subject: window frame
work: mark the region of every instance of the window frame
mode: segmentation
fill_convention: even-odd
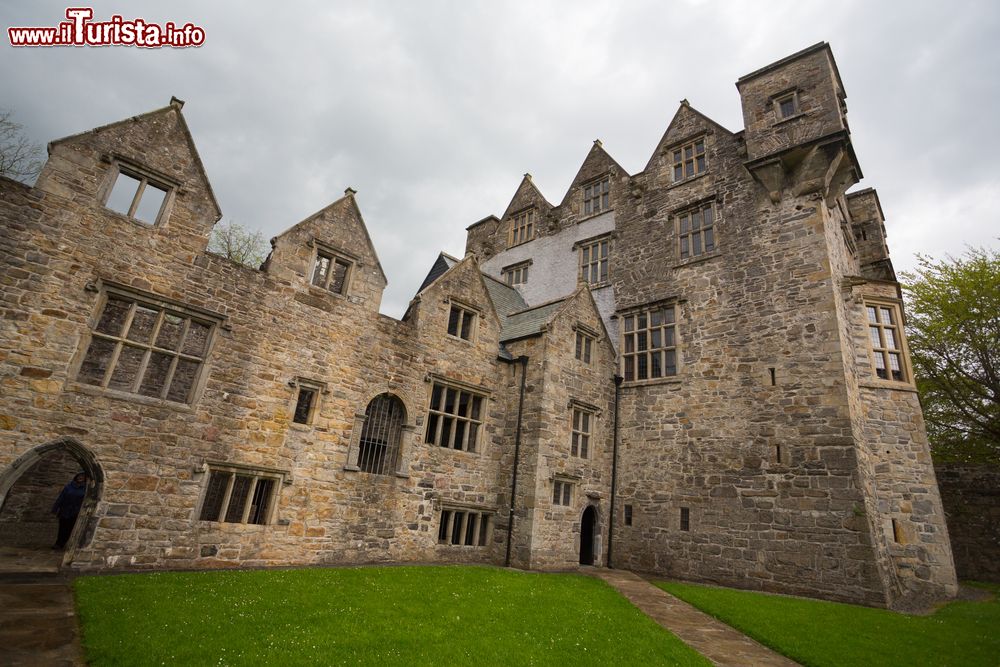
[[[248,526],[253,525],[264,526],[276,524],[276,519],[281,487],[290,481],[286,471],[227,462],[206,461],[201,472],[206,474],[195,515],[195,521],[222,525],[227,524]],[[244,505],[240,513],[240,521],[229,521],[225,518],[230,514],[233,489],[238,477],[250,477],[252,482],[243,499]],[[211,489],[213,474],[224,474],[228,476],[215,518],[204,518]],[[261,521],[250,521],[253,506],[252,502],[261,479],[272,483],[265,515]]]
[[[490,537],[495,527],[495,512],[478,507],[443,504],[438,514],[438,527],[437,544],[441,546],[456,547],[488,548],[490,544]],[[475,527],[471,536],[468,521],[470,517],[476,517]],[[456,534],[456,522],[459,526]]]
[[[574,327],[575,339],[574,355],[575,359],[591,366],[596,345],[597,339],[596,334],[578,325]]]
[[[481,316],[480,310],[467,304],[453,299],[449,299],[448,321],[446,331],[449,338],[475,344],[478,339],[478,327]],[[456,324],[455,333],[452,333],[452,314],[457,311],[458,313]],[[471,319],[468,322],[468,331],[466,325],[465,315],[471,315]],[[469,334],[467,337],[462,335],[465,331]]]
[[[104,160],[111,161],[111,168],[104,189],[100,197],[101,206],[107,211],[144,227],[155,227],[165,223],[172,208],[175,193],[181,185],[175,180],[126,160],[117,157],[111,158],[105,156]],[[125,213],[119,212],[108,205],[121,173],[140,182]],[[134,216],[148,185],[161,190],[165,193],[154,220],[149,223]]]
[[[310,286],[321,289],[325,292],[346,298],[349,293],[354,272],[357,262],[355,257],[315,240],[312,244],[314,248],[312,267],[308,278]],[[335,273],[332,269],[336,263],[342,264],[346,267],[340,291],[333,290],[330,286]],[[323,258],[329,259],[329,265],[321,284],[316,282],[317,271]]]
[[[576,246],[578,251],[577,270],[578,280],[591,286],[599,286],[608,284],[611,280],[610,261],[612,250],[612,235],[610,233],[577,242]],[[606,253],[601,257],[601,250],[606,247]],[[602,263],[604,269],[602,278]],[[597,280],[592,279],[596,274]]]
[[[674,229],[677,242],[677,255],[680,262],[695,261],[715,255],[719,250],[719,246],[717,230],[718,217],[714,199],[707,199],[679,210],[674,215]],[[700,244],[703,249],[699,254],[693,254],[693,238],[696,233],[700,235]],[[711,250],[706,249],[705,236],[706,230],[710,230],[713,246]],[[695,213],[700,214],[699,230],[694,230],[693,225]],[[705,211],[710,211],[711,223],[706,225],[704,221]],[[683,231],[683,222],[685,218],[689,220],[687,231]],[[684,254],[684,240],[688,240],[688,255]]]
[[[514,287],[528,283],[529,269],[532,263],[530,259],[506,266],[501,269],[501,276],[504,282],[507,286]]]
[[[553,490],[550,499],[553,506],[571,508],[573,504],[573,499],[576,494],[575,489],[576,483],[569,480],[558,478],[554,478],[552,481]]]
[[[888,299],[864,298],[864,308],[867,348],[872,380],[880,383],[913,386],[913,373],[905,334],[901,303]],[[892,355],[898,355],[901,379],[891,378],[892,370],[891,361]],[[893,329],[898,347],[889,347],[886,343],[885,329]],[[882,310],[888,310],[893,321],[889,326],[881,321]],[[876,362],[877,357],[882,358],[886,374],[884,378],[878,375],[879,368]],[[872,329],[878,330],[880,346],[876,348],[872,337]],[[869,309],[875,309],[876,321],[872,322]]]
[[[452,451],[460,451],[472,454],[481,454],[482,435],[487,418],[488,403],[489,399],[487,395],[468,386],[432,376],[426,411],[426,425],[424,429],[424,443]],[[455,392],[454,403],[455,412],[446,412],[449,389]],[[459,421],[464,422],[461,447],[455,447]],[[463,393],[468,395],[467,409],[465,416],[459,413]],[[437,407],[433,406],[436,388],[441,388]],[[478,398],[479,404],[478,417],[473,417],[475,402]],[[471,425],[476,426],[470,442]],[[446,422],[448,426],[448,435],[443,434]],[[432,427],[434,432],[431,436]]]
[[[591,442],[594,438],[594,433],[596,425],[597,413],[591,408],[575,402],[571,402],[570,409],[571,430],[570,453],[572,457],[588,460],[592,458],[592,451]]]
[[[189,408],[199,401],[206,378],[209,361],[220,328],[225,328],[225,317],[216,313],[168,300],[154,294],[99,280],[94,284],[89,284],[86,289],[100,293],[94,311],[89,321],[87,333],[82,338],[69,374],[74,389],[97,392],[140,402],[150,402],[160,405]],[[91,347],[95,340],[103,340],[114,344],[100,383],[89,382],[81,376]],[[111,382],[125,347],[142,350],[142,356],[128,390],[112,387]],[[153,353],[171,357],[162,388],[157,395],[140,393]],[[122,320],[118,335],[97,331],[108,303],[112,298],[131,302]],[[198,363],[184,401],[179,401],[168,397],[177,368],[181,361]],[[145,342],[130,339],[129,335],[136,311],[140,307],[158,311]],[[167,315],[183,319],[182,329],[174,350],[157,344]],[[192,321],[208,329],[200,355],[183,352]]]
[[[709,166],[707,144],[707,134],[703,134],[673,145],[665,151],[669,158],[671,182],[673,184],[684,182],[708,172]],[[687,173],[688,162],[691,166],[691,173]],[[701,169],[697,168],[701,157]],[[689,157],[687,149],[692,149]],[[680,177],[678,177],[678,168],[680,168]],[[701,151],[696,150],[700,144]]]
[[[775,120],[775,124],[797,117],[802,114],[800,103],[799,93],[798,89],[792,89],[775,94],[771,99]],[[792,103],[792,110],[788,115],[784,115],[782,111],[782,104],[789,101]]]
[[[682,370],[682,349],[680,324],[681,312],[679,301],[665,301],[630,310],[619,315],[620,323],[620,370],[624,383],[631,384],[654,382],[675,381],[680,377]],[[660,375],[652,376],[652,352],[663,351]],[[672,310],[672,320],[664,316],[661,324],[653,326],[653,312]],[[647,357],[647,376],[640,379],[638,357],[643,354]],[[652,347],[652,331],[660,329],[661,345],[657,347]],[[670,350],[674,355],[673,373],[667,373],[668,364],[665,363]],[[646,333],[646,348],[639,350],[639,333]],[[672,329],[672,345],[667,345],[667,329]],[[632,357],[636,360],[630,377],[629,361]],[[628,338],[635,335],[634,342],[629,351]],[[643,316],[647,324],[642,327],[638,326]],[[634,318],[634,322],[631,331],[628,327],[629,321]]]
[[[606,173],[581,185],[580,188],[582,199],[581,216],[595,216],[611,210],[610,193],[610,188],[611,178],[610,173]]]
[[[510,217],[510,223],[508,229],[508,240],[507,247],[510,248],[529,242],[535,239],[537,235],[538,219],[538,210],[537,206],[531,206],[513,213]]]
[[[322,396],[329,392],[326,383],[299,377],[298,377],[288,383],[297,390],[293,393],[291,415],[291,424],[301,427],[306,427],[314,425],[316,417],[320,414]],[[298,401],[303,391],[308,391],[314,393],[314,398],[309,408],[309,413],[307,417],[307,421],[301,422],[296,420],[296,416],[298,411]]]

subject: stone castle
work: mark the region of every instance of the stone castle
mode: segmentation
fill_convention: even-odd
[[[629,174],[595,141],[562,201],[550,203],[526,175],[505,211],[470,225],[463,260],[441,253],[400,321],[378,313],[386,279],[353,191],[274,238],[270,255],[258,271],[205,251],[210,231],[222,215],[182,114],[183,102],[50,143],[48,159],[34,187],[0,178],[0,498],[0,540],[49,545],[52,495],[82,465],[93,483],[62,565],[77,570],[235,567],[392,561],[490,563],[542,569],[611,566],[699,581],[885,606],[955,594],[957,578],[903,333],[901,294],[888,255],[881,207],[874,189],[847,192],[862,176],[846,119],[845,92],[829,45],[821,42],[738,80],[745,128],[731,132],[683,101],[641,173]]]

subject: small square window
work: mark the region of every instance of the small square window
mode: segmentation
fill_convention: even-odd
[[[156,224],[159,220],[170,190],[169,186],[153,181],[137,172],[133,172],[120,166],[115,181],[105,202],[106,207],[133,220],[150,225]]]
[[[346,293],[349,275],[352,264],[347,260],[326,251],[320,250],[317,254],[312,280],[312,284],[328,290],[333,293],[342,295]]]
[[[573,485],[571,483],[559,480],[555,480],[553,483],[553,504],[559,506],[569,506],[571,502],[572,489]]]
[[[790,118],[798,113],[798,102],[797,93],[793,92],[775,98],[774,103],[776,112],[779,120]]]
[[[449,313],[448,330],[448,334],[462,339],[471,341],[473,338],[476,316],[475,312],[466,308],[456,305],[452,305]]]

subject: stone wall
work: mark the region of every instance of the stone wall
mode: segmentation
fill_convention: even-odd
[[[936,463],[935,469],[946,516],[956,568],[959,578],[966,580],[1000,582],[1000,467],[987,465]]]

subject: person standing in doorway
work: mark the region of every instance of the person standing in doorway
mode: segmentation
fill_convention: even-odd
[[[87,488],[87,474],[82,471],[74,476],[73,480],[66,484],[60,493],[53,506],[52,511],[58,518],[58,534],[54,549],[63,549],[68,541],[78,516],[80,512]]]

